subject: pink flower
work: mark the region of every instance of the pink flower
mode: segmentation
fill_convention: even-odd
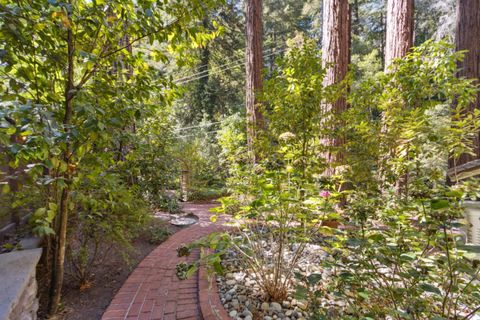
[[[331,196],[329,195],[331,195],[329,191],[325,190],[321,190],[323,191],[320,191],[319,195],[322,197],[327,198]]]

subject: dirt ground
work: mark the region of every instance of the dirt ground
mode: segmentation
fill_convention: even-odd
[[[99,265],[94,268],[95,279],[90,288],[80,290],[78,284],[72,276],[67,273],[65,276],[62,301],[62,310],[54,320],[95,320],[100,319],[104,311],[108,306],[116,293],[124,282],[135,268],[158,244],[151,244],[147,236],[143,236],[133,242],[133,248],[128,261],[120,254],[116,252],[110,255]],[[44,309],[45,305],[41,303],[42,307],[39,313],[39,319],[46,319]],[[181,229],[180,227],[169,226],[169,230],[173,233]],[[45,288],[39,287],[39,291],[46,295]]]

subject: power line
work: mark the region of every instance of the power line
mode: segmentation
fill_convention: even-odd
[[[180,82],[184,80],[188,80],[194,77],[201,75],[205,73],[211,73],[211,72],[215,73],[219,69],[230,65],[236,62],[244,61],[240,63],[235,64],[237,65],[232,66],[232,68],[244,65],[245,64],[244,59],[245,61],[245,58],[241,58],[220,66],[218,66],[212,69],[208,69],[186,77],[175,80]],[[264,58],[280,52],[282,52],[286,50],[286,49],[287,48],[278,46],[278,47],[271,49],[279,50],[275,52],[271,52],[267,54],[264,54]],[[226,70],[231,69],[229,68],[227,69],[223,69]],[[204,65],[203,67],[204,67],[208,65]]]
[[[197,134],[187,134],[189,135],[176,136],[176,138],[182,138],[194,136],[197,136]],[[210,130],[212,131],[207,131],[202,133],[209,134],[207,133],[212,133],[220,131],[221,130]]]
[[[207,72],[209,70],[198,71],[199,70],[208,67],[208,63],[196,67],[197,71],[198,72],[193,74],[194,75],[189,75],[178,79],[177,81],[183,80],[185,78],[189,78],[193,76],[197,75],[201,73]],[[225,66],[230,65],[243,60],[246,58],[244,57],[243,57],[231,61],[225,64],[215,67],[216,68],[221,68]],[[272,47],[263,49],[262,52],[270,51],[272,50],[276,50],[283,47],[285,45],[279,45]],[[245,48],[241,49],[244,50],[245,50]]]
[[[207,124],[197,125],[193,126],[178,128],[180,129],[175,129],[174,132],[182,131],[185,130],[194,128],[207,127],[208,127],[212,125],[221,123],[224,121],[216,121],[218,122],[214,122]]]
[[[215,67],[215,68],[203,70],[203,71],[181,78],[175,80],[175,82],[182,82],[206,73],[214,73],[220,69],[224,67],[232,65],[232,64],[237,63],[236,65],[232,66],[232,68],[233,68],[244,65],[245,63],[246,62],[236,63],[245,60],[245,58],[241,58],[236,60],[235,60],[226,64]],[[277,46],[277,47],[269,49],[270,50],[278,50],[275,52],[266,53],[262,56],[266,57],[282,52],[286,50],[286,48],[282,46]],[[208,66],[208,64],[198,67],[204,67]],[[227,69],[223,69],[220,71],[232,69],[228,68]]]
[[[217,72],[211,72],[203,74],[204,73],[200,73],[194,76],[197,76],[195,77],[191,77],[182,81],[176,80],[178,81],[173,81],[177,84],[183,84],[187,83],[204,78],[208,76],[217,75],[224,71],[240,67],[245,65],[245,62],[226,68],[215,71]],[[286,48],[283,49],[263,56],[263,58],[266,58],[270,56],[275,55],[282,52],[286,50]]]

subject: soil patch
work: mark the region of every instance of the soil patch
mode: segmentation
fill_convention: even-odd
[[[127,260],[120,254],[116,252],[110,255],[100,264],[93,269],[95,275],[95,279],[90,288],[79,290],[78,283],[71,275],[66,274],[64,284],[62,301],[63,303],[62,310],[56,318],[63,320],[96,320],[101,318],[105,310],[109,305],[114,296],[131,273],[135,268],[158,244],[151,244],[149,236],[146,234],[132,242],[132,250]],[[41,309],[39,312],[39,319],[46,319],[45,314],[46,303],[41,303]],[[169,231],[173,234],[183,228],[169,225]],[[47,293],[40,280],[39,287],[41,297]]]

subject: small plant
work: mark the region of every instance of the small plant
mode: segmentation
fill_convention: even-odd
[[[149,236],[149,242],[152,244],[156,244],[156,245],[160,244],[166,240],[172,233],[164,223],[154,223],[148,228]]]
[[[179,203],[177,199],[173,197],[164,195],[160,195],[156,197],[155,203],[158,207],[160,209],[167,212],[172,214],[181,212],[181,208]]]
[[[193,269],[194,271],[193,265],[185,263],[186,262],[182,262],[176,265],[176,275],[178,279],[183,280],[187,279],[191,274],[192,272]]]
[[[189,256],[191,248],[185,245],[181,245],[181,246],[177,248],[177,256],[180,257]]]

